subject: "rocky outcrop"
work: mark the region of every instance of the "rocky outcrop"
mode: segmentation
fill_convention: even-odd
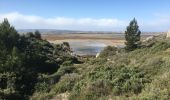
[[[166,37],[169,38],[170,36],[170,30],[168,30],[167,35]]]

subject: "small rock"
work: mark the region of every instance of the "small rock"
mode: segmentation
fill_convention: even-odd
[[[96,58],[99,57],[100,53],[97,53],[96,56]]]

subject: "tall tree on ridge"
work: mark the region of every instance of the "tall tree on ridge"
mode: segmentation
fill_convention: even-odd
[[[127,28],[125,32],[125,41],[126,39],[125,45],[126,45],[125,49],[128,51],[132,51],[137,48],[139,47],[140,43],[140,38],[141,30],[140,32],[139,27],[136,19],[135,18],[129,23],[129,27],[128,25]]]

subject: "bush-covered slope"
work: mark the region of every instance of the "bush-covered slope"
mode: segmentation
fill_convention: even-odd
[[[154,38],[149,40],[142,43],[142,48],[138,49],[131,52],[127,52],[123,49],[119,49],[114,47],[108,47],[102,51],[100,56],[97,58],[89,58],[84,64],[76,65],[66,65],[60,68],[57,73],[59,74],[62,70],[63,73],[60,79],[57,83],[52,85],[48,92],[39,92],[35,94],[33,98],[39,99],[56,98],[61,96],[59,95],[64,93],[67,97],[67,98],[71,100],[106,100],[110,99],[115,100],[115,99],[120,100],[130,99],[139,100],[153,100],[157,99],[168,100],[170,99],[170,58],[170,40],[165,38],[164,36],[155,36]]]
[[[138,100],[169,100],[170,98],[170,39],[163,36],[157,36],[147,41],[143,42],[139,49],[133,50],[135,51],[128,52],[122,48],[111,47],[111,46],[105,48],[100,54],[98,58],[94,58],[90,57],[86,59],[80,59],[85,61],[83,63],[79,63],[77,57],[72,56],[70,48],[67,42],[60,44],[54,45],[45,40],[42,40],[39,32],[37,31],[34,33],[28,33],[24,35],[18,34],[16,30],[11,26],[7,20],[4,20],[4,22],[0,24],[0,92],[0,99],[7,100],[29,100],[27,99],[36,100],[60,99],[79,100]]]

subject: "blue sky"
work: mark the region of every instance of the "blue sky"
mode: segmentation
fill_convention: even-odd
[[[135,17],[138,21],[141,31],[167,31],[170,27],[170,0],[0,0],[0,22],[4,18],[8,18],[11,23],[18,29],[26,29],[31,28],[35,29],[39,28],[54,29],[62,29],[75,30],[108,31],[124,31],[130,20]]]

